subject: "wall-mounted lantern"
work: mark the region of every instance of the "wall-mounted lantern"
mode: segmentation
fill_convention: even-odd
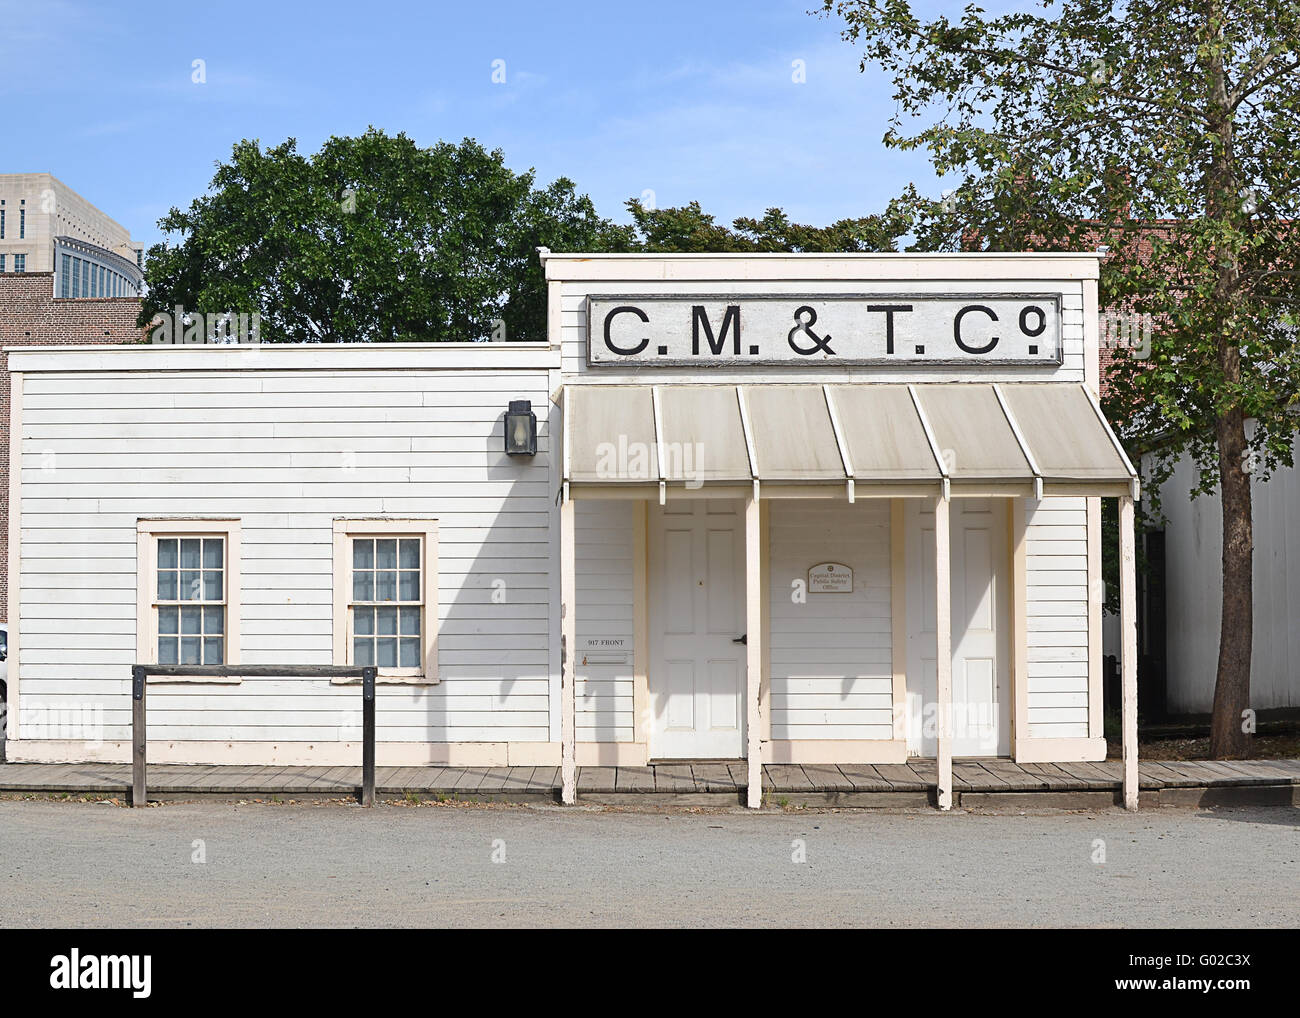
[[[534,456],[537,450],[537,419],[531,408],[531,400],[511,400],[504,418],[504,442],[506,455],[514,456]]]

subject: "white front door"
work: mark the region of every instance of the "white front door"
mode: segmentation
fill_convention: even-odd
[[[951,614],[952,623],[953,756],[989,756],[1010,754],[1009,605],[1007,511],[1005,499],[953,499],[950,510]],[[909,753],[933,757],[937,752],[934,586],[934,513],[919,500],[907,500],[907,562]]]
[[[744,744],[745,646],[734,641],[744,634],[744,596],[743,513],[739,504],[731,500],[699,499],[674,501],[663,507],[652,505],[649,531],[651,664],[648,680],[652,713],[651,758],[741,758]]]

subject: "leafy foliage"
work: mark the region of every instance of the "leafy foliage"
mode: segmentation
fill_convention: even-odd
[[[568,252],[641,251],[649,252],[886,251],[910,228],[909,211],[896,203],[883,215],[843,220],[824,228],[792,223],[781,209],[769,209],[761,220],[739,218],[729,227],[715,222],[696,202],[678,208],[648,209],[635,199],[626,203],[634,222],[620,225],[603,218],[567,177],[537,188],[532,171],[517,175],[505,166],[501,151],[488,152],[471,139],[421,148],[403,134],[391,136],[372,128],[359,137],[331,137],[313,157],[301,155],[292,139],[268,150],[247,139],[234,146],[230,161],[219,164],[209,190],[185,210],[173,209],[159,224],[173,242],[153,246],[146,265],[148,289],[140,319],[142,327],[179,304],[192,313],[257,312],[263,316],[262,339],[268,342],[432,341],[486,339],[503,323],[509,340],[545,340],[546,286],[537,246]]]
[[[910,210],[898,202],[892,202],[884,214],[841,220],[827,227],[816,227],[792,223],[781,208],[769,208],[761,220],[743,217],[734,220],[731,229],[717,222],[694,201],[685,206],[649,210],[637,199],[626,202],[638,235],[637,249],[652,253],[675,252],[728,252],[751,253],[776,252],[816,253],[851,252],[879,252],[896,250],[897,241],[911,229]]]
[[[152,247],[146,269],[149,288],[140,319],[141,326],[178,304],[193,312],[261,312],[263,341],[430,341],[486,339],[500,320],[511,340],[545,339],[545,285],[534,247],[541,245],[598,251],[624,249],[633,242],[631,231],[598,216],[590,200],[563,177],[542,190],[535,187],[532,171],[518,175],[505,166],[501,151],[488,152],[472,139],[421,148],[403,134],[391,136],[373,128],[356,138],[331,137],[313,157],[301,156],[293,139],[269,150],[250,140],[235,145],[230,162],[219,164],[209,191],[184,210],[172,209],[159,225],[181,242]]]
[[[1101,280],[1101,305],[1151,317],[1156,333],[1149,359],[1121,358],[1111,377],[1108,413],[1135,446],[1157,433],[1164,461],[1189,450],[1201,466],[1201,491],[1217,486],[1216,420],[1231,410],[1259,421],[1249,440],[1261,474],[1291,460],[1300,352],[1287,314],[1299,310],[1300,219],[1300,8],[1288,0],[1233,2],[1074,0],[992,18],[970,5],[959,18],[921,22],[903,0],[825,0],[825,10],[845,18],[845,38],[865,43],[865,59],[893,73],[899,110],[884,140],[890,147],[927,150],[936,169],[960,182],[942,199],[906,198],[917,219],[915,247],[924,250],[1086,250],[1109,245]]]

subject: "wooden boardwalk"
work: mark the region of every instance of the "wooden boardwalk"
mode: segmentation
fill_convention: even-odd
[[[935,760],[916,760],[906,765],[765,765],[763,786],[770,802],[809,805],[861,805],[922,804],[933,799],[937,775]],[[328,798],[357,796],[361,780],[361,767],[222,766],[154,764],[147,771],[150,797]],[[643,767],[596,766],[579,768],[578,790],[581,800],[610,803],[657,802],[726,804],[740,801],[748,783],[744,762],[684,762]],[[969,803],[1015,800],[1023,793],[1091,793],[1095,801],[1120,791],[1121,763],[1115,760],[1095,763],[1018,764],[1008,759],[966,759],[953,762],[954,791]],[[553,801],[558,798],[560,770],[552,766],[499,768],[429,766],[376,768],[377,792],[384,796],[452,797],[488,801]],[[1223,762],[1141,762],[1140,786],[1149,801],[1194,803],[1205,790],[1242,789],[1271,790],[1261,801],[1300,802],[1300,760],[1256,760]],[[0,765],[0,793],[63,793],[126,798],[132,778],[129,764],[10,764]]]

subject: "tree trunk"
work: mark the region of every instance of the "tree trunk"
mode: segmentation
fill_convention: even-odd
[[[1224,387],[1232,394],[1229,406],[1218,411],[1214,422],[1219,464],[1222,523],[1222,602],[1218,665],[1211,725],[1210,753],[1213,758],[1241,758],[1247,754],[1248,740],[1242,715],[1250,706],[1250,679],[1253,626],[1253,535],[1251,482],[1253,461],[1248,460],[1244,413],[1240,405],[1241,355],[1239,344],[1242,326],[1232,311],[1240,272],[1240,242],[1215,242],[1211,261],[1215,274],[1214,302],[1223,317],[1217,338],[1218,364]],[[1223,0],[1211,0],[1202,23],[1209,36],[1197,51],[1210,85],[1209,125],[1214,143],[1207,179],[1207,213],[1217,223],[1240,231],[1244,218],[1242,190],[1234,158],[1234,111],[1229,98],[1225,65]]]
[[[1247,754],[1248,742],[1242,714],[1250,707],[1250,679],[1253,627],[1253,536],[1251,474],[1247,454],[1244,413],[1235,409],[1217,418],[1216,431],[1219,459],[1222,520],[1222,605],[1218,664],[1211,727],[1210,755],[1216,759],[1242,758]]]

